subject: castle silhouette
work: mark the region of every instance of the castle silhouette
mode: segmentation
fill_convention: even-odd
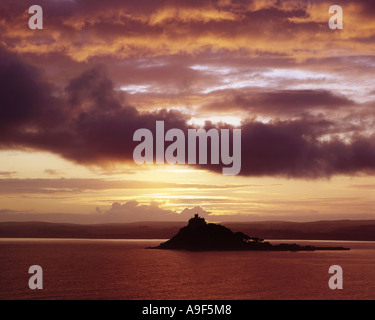
[[[188,226],[195,228],[203,226],[207,224],[204,218],[200,217],[199,218],[199,214],[195,214],[188,222]]]

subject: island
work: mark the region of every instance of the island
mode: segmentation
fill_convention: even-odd
[[[302,246],[295,243],[289,244],[285,243],[277,244],[272,244],[256,237],[251,237],[241,232],[233,232],[228,228],[220,224],[208,223],[201,217],[197,213],[195,216],[189,220],[188,225],[180,229],[177,234],[167,241],[155,247],[148,247],[148,249],[165,249],[176,250],[199,251],[233,251],[237,250],[270,251],[304,251],[327,250],[350,250],[349,248],[339,247],[317,247],[308,245]]]

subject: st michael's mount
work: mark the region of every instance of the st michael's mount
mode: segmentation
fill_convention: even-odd
[[[188,225],[180,229],[177,234],[167,241],[155,247],[150,247],[150,249],[165,249],[176,250],[199,251],[234,251],[238,250],[245,251],[304,251],[327,250],[349,250],[349,248],[339,247],[317,247],[309,245],[302,246],[295,243],[289,244],[287,243],[273,244],[256,237],[251,237],[241,232],[233,232],[228,228],[220,224],[208,223],[201,217],[197,213],[195,216],[189,220]]]

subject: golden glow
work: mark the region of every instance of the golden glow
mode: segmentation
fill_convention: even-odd
[[[315,220],[334,215],[348,214],[354,211],[358,214],[366,214],[370,205],[374,205],[375,188],[366,188],[374,180],[370,177],[336,177],[329,181],[315,181],[313,189],[311,181],[277,179],[278,178],[230,177],[191,168],[168,166],[158,166],[150,170],[131,171],[128,175],[119,173],[103,175],[101,171],[91,170],[71,163],[48,153],[11,152],[0,152],[0,163],[3,173],[8,171],[12,179],[60,179],[63,175],[66,180],[73,179],[97,179],[109,181],[118,181],[137,180],[140,184],[152,181],[176,184],[172,186],[150,186],[146,184],[144,188],[120,188],[112,189],[110,185],[102,188],[75,190],[73,181],[71,191],[58,187],[38,192],[17,190],[0,195],[0,201],[3,208],[11,208],[15,210],[48,213],[93,213],[98,206],[103,212],[109,209],[114,202],[124,203],[128,201],[136,200],[141,204],[148,204],[156,201],[161,208],[179,212],[188,207],[200,206],[214,215],[235,215],[242,214],[244,218],[260,220],[268,216],[281,219],[294,217],[295,220]],[[53,163],[53,171],[45,170],[50,167]],[[126,164],[120,169],[125,171]]]

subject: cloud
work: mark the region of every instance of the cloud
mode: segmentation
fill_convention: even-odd
[[[0,93],[4,100],[0,107],[0,145],[1,149],[18,148],[30,148],[52,152],[77,163],[101,165],[116,162],[124,162],[133,163],[133,150],[137,144],[132,141],[133,133],[140,128],[146,128],[155,131],[155,121],[160,120],[165,122],[166,131],[171,128],[178,128],[187,133],[189,116],[176,110],[162,110],[143,112],[128,104],[123,93],[117,89],[102,66],[96,66],[71,79],[62,91],[57,94],[57,90],[44,78],[41,72],[21,59],[2,50],[1,55],[0,81],[4,84],[0,88]],[[350,100],[326,91],[303,90],[305,91],[279,91],[254,95],[249,101],[242,99],[240,104],[268,108],[277,114],[278,108],[291,113],[290,119],[282,120],[276,118],[266,123],[254,119],[244,120],[239,127],[242,131],[242,166],[241,175],[252,176],[281,176],[301,178],[329,177],[336,174],[374,174],[375,164],[375,135],[356,124],[347,124],[339,119],[330,119],[320,115],[311,116],[292,114],[301,105],[301,110],[330,105],[334,108],[354,104]],[[220,171],[222,166],[202,165],[202,169]],[[228,125],[207,123],[206,128],[214,127],[219,129]]]
[[[54,176],[61,174],[62,174],[62,173],[54,169],[45,169],[43,172],[49,175]]]
[[[192,217],[196,214],[204,218],[209,219],[210,217],[211,212],[205,210],[201,207],[200,206],[196,206],[192,208],[186,208],[181,211],[178,215],[178,218],[186,221]]]
[[[0,176],[10,177],[18,173],[15,171],[0,171]]]
[[[155,120],[165,120],[168,127],[186,127],[186,117],[176,112],[163,110],[155,113],[140,114],[134,107],[123,105],[121,92],[115,91],[113,84],[105,75],[101,67],[94,68],[71,80],[62,97],[56,99],[50,90],[50,86],[42,81],[36,72],[27,64],[3,53],[1,62],[0,79],[4,84],[0,89],[0,94],[6,98],[0,108],[0,130],[2,134],[0,138],[0,145],[4,148],[25,146],[54,152],[79,163],[99,163],[103,161],[130,160],[135,146],[132,140],[133,132],[141,127],[149,128],[155,125]]]
[[[169,210],[160,209],[157,203],[152,203],[149,205],[142,205],[135,201],[128,201],[127,203],[121,204],[117,202],[113,203],[111,208],[104,213],[106,216],[106,220],[120,222],[131,222],[153,220],[159,221],[162,220],[167,221],[174,220],[175,217],[173,211]]]
[[[322,110],[329,111],[351,107],[355,106],[355,103],[343,95],[338,95],[326,90],[313,90],[277,90],[271,91],[267,90],[246,92],[246,90],[228,90],[228,95],[221,93],[218,100],[202,107],[203,110],[217,111],[230,110],[235,110],[237,109],[246,111],[251,114],[279,116],[296,116],[315,111],[321,112]]]
[[[354,185],[349,185],[348,188],[358,189],[371,190],[375,190],[375,184],[352,184]]]
[[[136,201],[128,201],[127,203],[121,204],[117,202],[113,203],[111,208],[104,213],[110,221],[125,221],[129,222],[144,221],[186,221],[192,217],[197,214],[208,219],[211,213],[198,206],[191,208],[187,208],[183,209],[180,213],[170,210],[161,209],[157,203],[151,203],[148,205],[144,205],[140,204]]]
[[[0,109],[0,131],[1,135],[6,135],[9,128],[10,132],[16,126],[21,126],[32,133],[34,121],[39,125],[47,129],[57,124],[63,115],[60,109],[59,100],[52,95],[52,89],[48,82],[44,80],[39,70],[29,64],[23,62],[19,58],[15,57],[0,47],[0,80],[1,86],[0,91],[2,99],[2,106]]]
[[[375,164],[375,135],[368,136],[354,135],[348,140],[333,136],[328,140],[319,139],[336,124],[330,122],[303,119],[292,121],[275,121],[267,124],[259,123],[247,123],[242,127],[243,163],[241,174],[258,176],[269,175],[310,178],[327,177],[337,174],[356,174],[361,173],[374,174]]]
[[[177,183],[131,180],[116,180],[94,179],[67,179],[63,178],[57,179],[18,179],[4,178],[0,180],[0,195],[17,194],[36,194],[71,193],[75,194],[90,191],[137,189],[147,190],[145,189],[178,189],[182,190],[191,189],[207,189],[211,190],[216,189],[233,189],[259,186],[260,185],[238,184],[211,184],[189,183]]]

